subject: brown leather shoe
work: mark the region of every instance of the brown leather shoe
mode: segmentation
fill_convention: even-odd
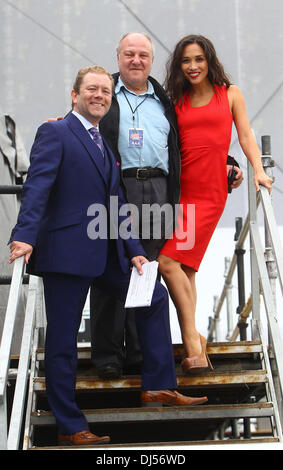
[[[193,397],[185,396],[181,394],[176,391],[166,390],[162,390],[158,391],[141,391],[141,398],[142,406],[176,406],[191,406],[201,404],[207,402],[207,396],[201,397]]]
[[[75,446],[94,445],[105,444],[110,442],[110,438],[111,437],[107,436],[100,437],[93,434],[89,431],[88,430],[84,430],[73,434],[71,435],[58,435],[58,443],[59,445],[70,446],[74,445]]]
[[[200,334],[200,339],[202,350],[202,351],[199,356],[188,357],[184,358],[181,363],[181,368],[182,366],[183,372],[187,375],[193,375],[200,374],[206,372],[209,368],[213,371],[213,367],[211,363],[207,354],[206,349],[207,342],[205,338],[201,335]]]

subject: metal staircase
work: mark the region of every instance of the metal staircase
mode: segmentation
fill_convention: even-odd
[[[139,405],[140,383],[140,376],[125,376],[118,380],[107,381],[99,379],[91,367],[90,358],[90,347],[79,347],[79,364],[77,382],[77,399],[94,431],[98,433],[111,433],[112,443],[99,448],[145,448],[151,446],[166,447],[201,445],[252,443],[277,443],[282,441],[280,421],[269,361],[266,367],[267,350],[260,340],[248,341],[208,343],[208,352],[214,366],[213,371],[201,376],[187,377],[182,374],[179,364],[183,353],[183,348],[180,344],[174,346],[178,377],[178,387],[183,393],[192,395],[207,394],[209,404],[193,407],[143,408]],[[28,398],[26,408],[26,417],[23,441],[23,449],[38,449],[55,448],[57,435],[54,417],[50,411],[45,396],[44,359],[44,349],[34,347],[31,359]],[[254,418],[268,418],[269,428],[261,432],[256,431],[249,421]],[[12,445],[12,430],[10,426],[8,445]]]
[[[216,305],[214,318],[210,320],[208,351],[214,370],[199,376],[184,376],[179,366],[184,352],[182,345],[174,345],[174,352],[177,369],[178,388],[182,393],[193,396],[208,395],[208,404],[194,407],[180,407],[144,408],[140,406],[140,376],[129,375],[117,380],[102,380],[97,377],[90,360],[90,347],[80,344],[78,352],[77,400],[80,407],[85,413],[90,424],[90,429],[97,434],[111,434],[111,444],[98,446],[105,449],[122,448],[176,447],[207,446],[234,444],[273,445],[282,443],[283,347],[278,327],[273,288],[273,281],[268,274],[268,263],[272,262],[276,264],[282,292],[283,266],[283,253],[273,213],[270,196],[265,188],[261,188],[260,197],[265,216],[273,258],[269,255],[266,262],[260,240],[256,213],[258,202],[249,174],[249,190],[250,210],[245,224],[239,235],[237,249],[242,247],[247,234],[250,233],[251,269],[251,297],[238,314],[238,323],[226,342],[214,341],[224,300],[228,298],[229,288],[237,263],[234,257],[229,265],[222,294]],[[0,449],[15,449],[34,450],[58,448],[55,420],[49,408],[45,394],[44,359],[44,333],[45,327],[43,293],[41,279],[31,276],[27,288],[27,300],[21,350],[18,357],[11,357],[11,348],[18,302],[22,286],[24,267],[23,258],[15,261],[0,351]],[[269,336],[267,345],[262,325],[263,321],[260,305],[260,298],[264,300]],[[246,328],[241,328],[247,321],[248,313],[252,313],[251,326],[251,340],[244,339]],[[258,425],[264,418],[264,427]],[[235,341],[240,331],[240,341]]]
[[[270,433],[269,437],[252,435],[251,431],[245,434],[240,442],[268,442],[272,443],[281,441],[281,427],[270,372],[264,362],[264,347],[260,341],[246,341],[248,342],[218,343],[209,343],[208,350],[215,370],[202,376],[187,377],[182,374],[179,365],[183,352],[182,346],[175,345],[174,349],[178,375],[178,389],[187,394],[196,396],[207,393],[208,405],[192,407],[142,408],[139,403],[140,383],[140,376],[125,376],[118,380],[107,381],[99,379],[91,369],[90,360],[90,350],[82,347],[79,352],[79,372],[77,380],[77,399],[95,432],[111,433],[112,443],[101,447],[111,448],[115,447],[180,446],[227,443],[225,436],[220,437],[226,428],[235,427],[235,420],[259,417],[270,418]],[[47,444],[42,441],[41,430],[49,426],[49,446],[56,446],[56,430],[54,418],[48,407],[44,396],[45,388],[45,380],[40,365],[44,358],[43,350],[36,351],[37,374],[32,377],[34,394],[33,407],[30,418],[30,430],[24,441],[29,447],[44,448]],[[234,433],[232,442],[239,443],[240,435]]]

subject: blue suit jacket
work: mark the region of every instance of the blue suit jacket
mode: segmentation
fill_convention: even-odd
[[[95,214],[88,216],[88,209],[93,204],[99,204],[109,210],[110,196],[118,196],[118,210],[121,205],[126,203],[120,184],[120,172],[116,160],[106,142],[104,143],[110,162],[110,180],[106,180],[103,160],[98,149],[81,123],[73,114],[69,114],[65,120],[45,123],[38,129],[31,153],[31,163],[22,194],[22,201],[17,223],[12,232],[10,241],[15,240],[28,243],[36,247],[26,270],[33,275],[43,272],[58,272],[83,276],[97,277],[103,273],[106,264],[108,241],[102,238],[92,239],[88,237],[88,227]],[[134,238],[123,240],[118,236],[116,243],[118,256],[122,270],[126,273],[129,269],[129,259],[136,255],[145,253],[138,240]],[[119,216],[118,224],[115,230],[119,232],[119,224],[128,216]],[[112,217],[110,223],[108,218],[108,225],[115,222]]]

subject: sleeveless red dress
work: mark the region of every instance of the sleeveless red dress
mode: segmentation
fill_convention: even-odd
[[[172,238],[168,239],[160,253],[172,258],[197,271],[204,255],[211,238],[224,209],[228,192],[227,171],[226,167],[228,151],[230,145],[233,120],[229,105],[226,86],[215,86],[215,92],[209,104],[201,107],[191,107],[189,94],[185,94],[181,105],[176,105],[175,109],[177,117],[181,146],[181,186],[180,207],[177,226]]]

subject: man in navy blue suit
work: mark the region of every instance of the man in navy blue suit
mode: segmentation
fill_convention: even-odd
[[[130,277],[130,261],[142,275],[142,265],[147,261],[143,248],[135,237],[123,239],[119,234],[119,227],[126,217],[119,214],[117,222],[109,215],[111,198],[117,198],[118,209],[126,202],[120,184],[120,174],[116,160],[106,142],[99,134],[98,123],[110,108],[113,89],[113,78],[104,68],[93,66],[79,70],[72,92],[73,110],[65,120],[45,123],[38,129],[31,152],[31,162],[27,179],[22,192],[22,201],[17,223],[12,232],[10,242],[10,262],[24,255],[28,273],[43,276],[47,321],[45,349],[46,387],[49,404],[56,418],[59,433],[58,440],[60,444],[92,445],[110,442],[109,436],[96,436],[89,431],[87,420],[75,402],[75,389],[77,358],[77,337],[82,311],[90,285],[95,281],[100,288],[114,293],[120,301],[125,301]],[[150,307],[137,308],[136,321],[143,357],[141,402],[145,405],[157,404],[188,405],[203,403],[207,397],[195,398],[183,396],[176,391],[176,374],[170,334],[167,290],[157,281]],[[111,240],[108,234],[99,236],[90,230],[93,205],[105,208],[107,230],[118,235]]]

